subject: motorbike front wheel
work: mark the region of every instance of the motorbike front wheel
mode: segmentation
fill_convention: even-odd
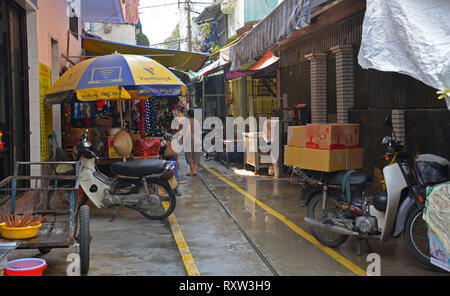
[[[171,215],[175,208],[176,204],[176,200],[174,192],[167,181],[159,180],[154,180],[146,182],[151,195],[152,194],[156,194],[159,198],[160,204],[156,206],[154,210],[137,209],[143,216],[151,220],[161,220]]]
[[[428,236],[428,230],[426,222],[422,218],[423,210],[416,207],[409,213],[405,226],[405,230],[404,237],[406,245],[411,254],[422,263],[430,267],[436,268],[430,261],[430,252]]]
[[[322,209],[322,193],[316,193],[312,198],[308,206],[307,210],[307,214],[308,218],[315,219],[319,220],[325,218],[334,219],[338,219],[342,217],[342,211],[338,205],[337,200],[332,197],[327,197],[325,211],[325,216],[323,216]],[[311,234],[322,244],[329,247],[336,247],[340,245],[345,242],[348,237],[347,235],[340,234],[332,231],[326,230],[311,226],[310,229]]]

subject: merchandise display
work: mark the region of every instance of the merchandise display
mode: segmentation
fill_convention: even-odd
[[[84,132],[88,128],[88,138],[95,146],[100,156],[109,159],[128,157],[132,155],[141,156],[160,155],[161,143],[166,133],[171,133],[171,122],[177,116],[186,112],[187,108],[187,100],[182,97],[163,97],[153,98],[149,97],[145,100],[132,100],[124,102],[106,100],[91,102],[68,103],[63,105],[64,115],[63,124],[64,128],[63,141],[66,151],[72,152],[73,159],[75,158],[74,147]],[[120,131],[126,131],[130,138],[127,137],[127,151],[118,153],[116,135]],[[129,148],[131,140],[132,148]],[[128,154],[128,150],[133,151]],[[120,125],[123,120],[123,126]]]

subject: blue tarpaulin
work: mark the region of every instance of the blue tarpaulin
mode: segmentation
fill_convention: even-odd
[[[81,0],[81,17],[84,23],[90,22],[99,23],[125,23],[124,19],[121,5],[120,0]]]
[[[278,2],[278,0],[267,0],[263,1],[245,0],[244,5],[244,23],[254,21],[258,21],[265,18],[276,6]]]

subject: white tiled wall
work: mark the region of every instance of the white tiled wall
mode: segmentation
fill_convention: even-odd
[[[36,11],[27,11],[27,41],[28,45],[29,85],[29,108],[30,130],[31,133],[30,138],[30,161],[41,161],[40,113],[40,100],[39,77],[39,62],[38,51],[37,18]],[[40,174],[39,168],[32,165],[31,172],[32,175]]]

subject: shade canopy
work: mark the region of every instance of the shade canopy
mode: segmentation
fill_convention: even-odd
[[[154,60],[168,68],[172,68],[187,72],[190,70],[195,72],[199,70],[209,58],[210,54],[193,52],[172,50],[146,47],[144,46],[133,45],[109,41],[86,36],[82,36],[82,48],[95,55],[107,55],[117,52],[121,54],[148,55]]]
[[[265,55],[258,60],[247,69],[246,70],[228,71],[225,73],[227,81],[228,80],[235,79],[241,77],[249,75],[251,75],[260,71],[268,68],[279,60],[279,57],[277,57],[273,54],[272,50],[268,50]]]
[[[86,60],[77,64],[64,73],[54,84],[45,97],[46,104],[51,104],[66,103],[76,101],[88,101],[130,99],[144,99],[154,96],[177,96],[184,95],[185,89],[185,85],[168,69],[154,60],[149,58],[137,55],[128,55],[114,54],[94,58]]]
[[[274,9],[249,32],[236,43],[229,47],[227,55],[231,63],[231,70],[236,71],[243,65],[247,64],[249,60],[262,55],[268,50],[279,42],[285,39],[296,30],[309,26],[311,12],[320,5],[330,0],[284,0],[277,5]]]

